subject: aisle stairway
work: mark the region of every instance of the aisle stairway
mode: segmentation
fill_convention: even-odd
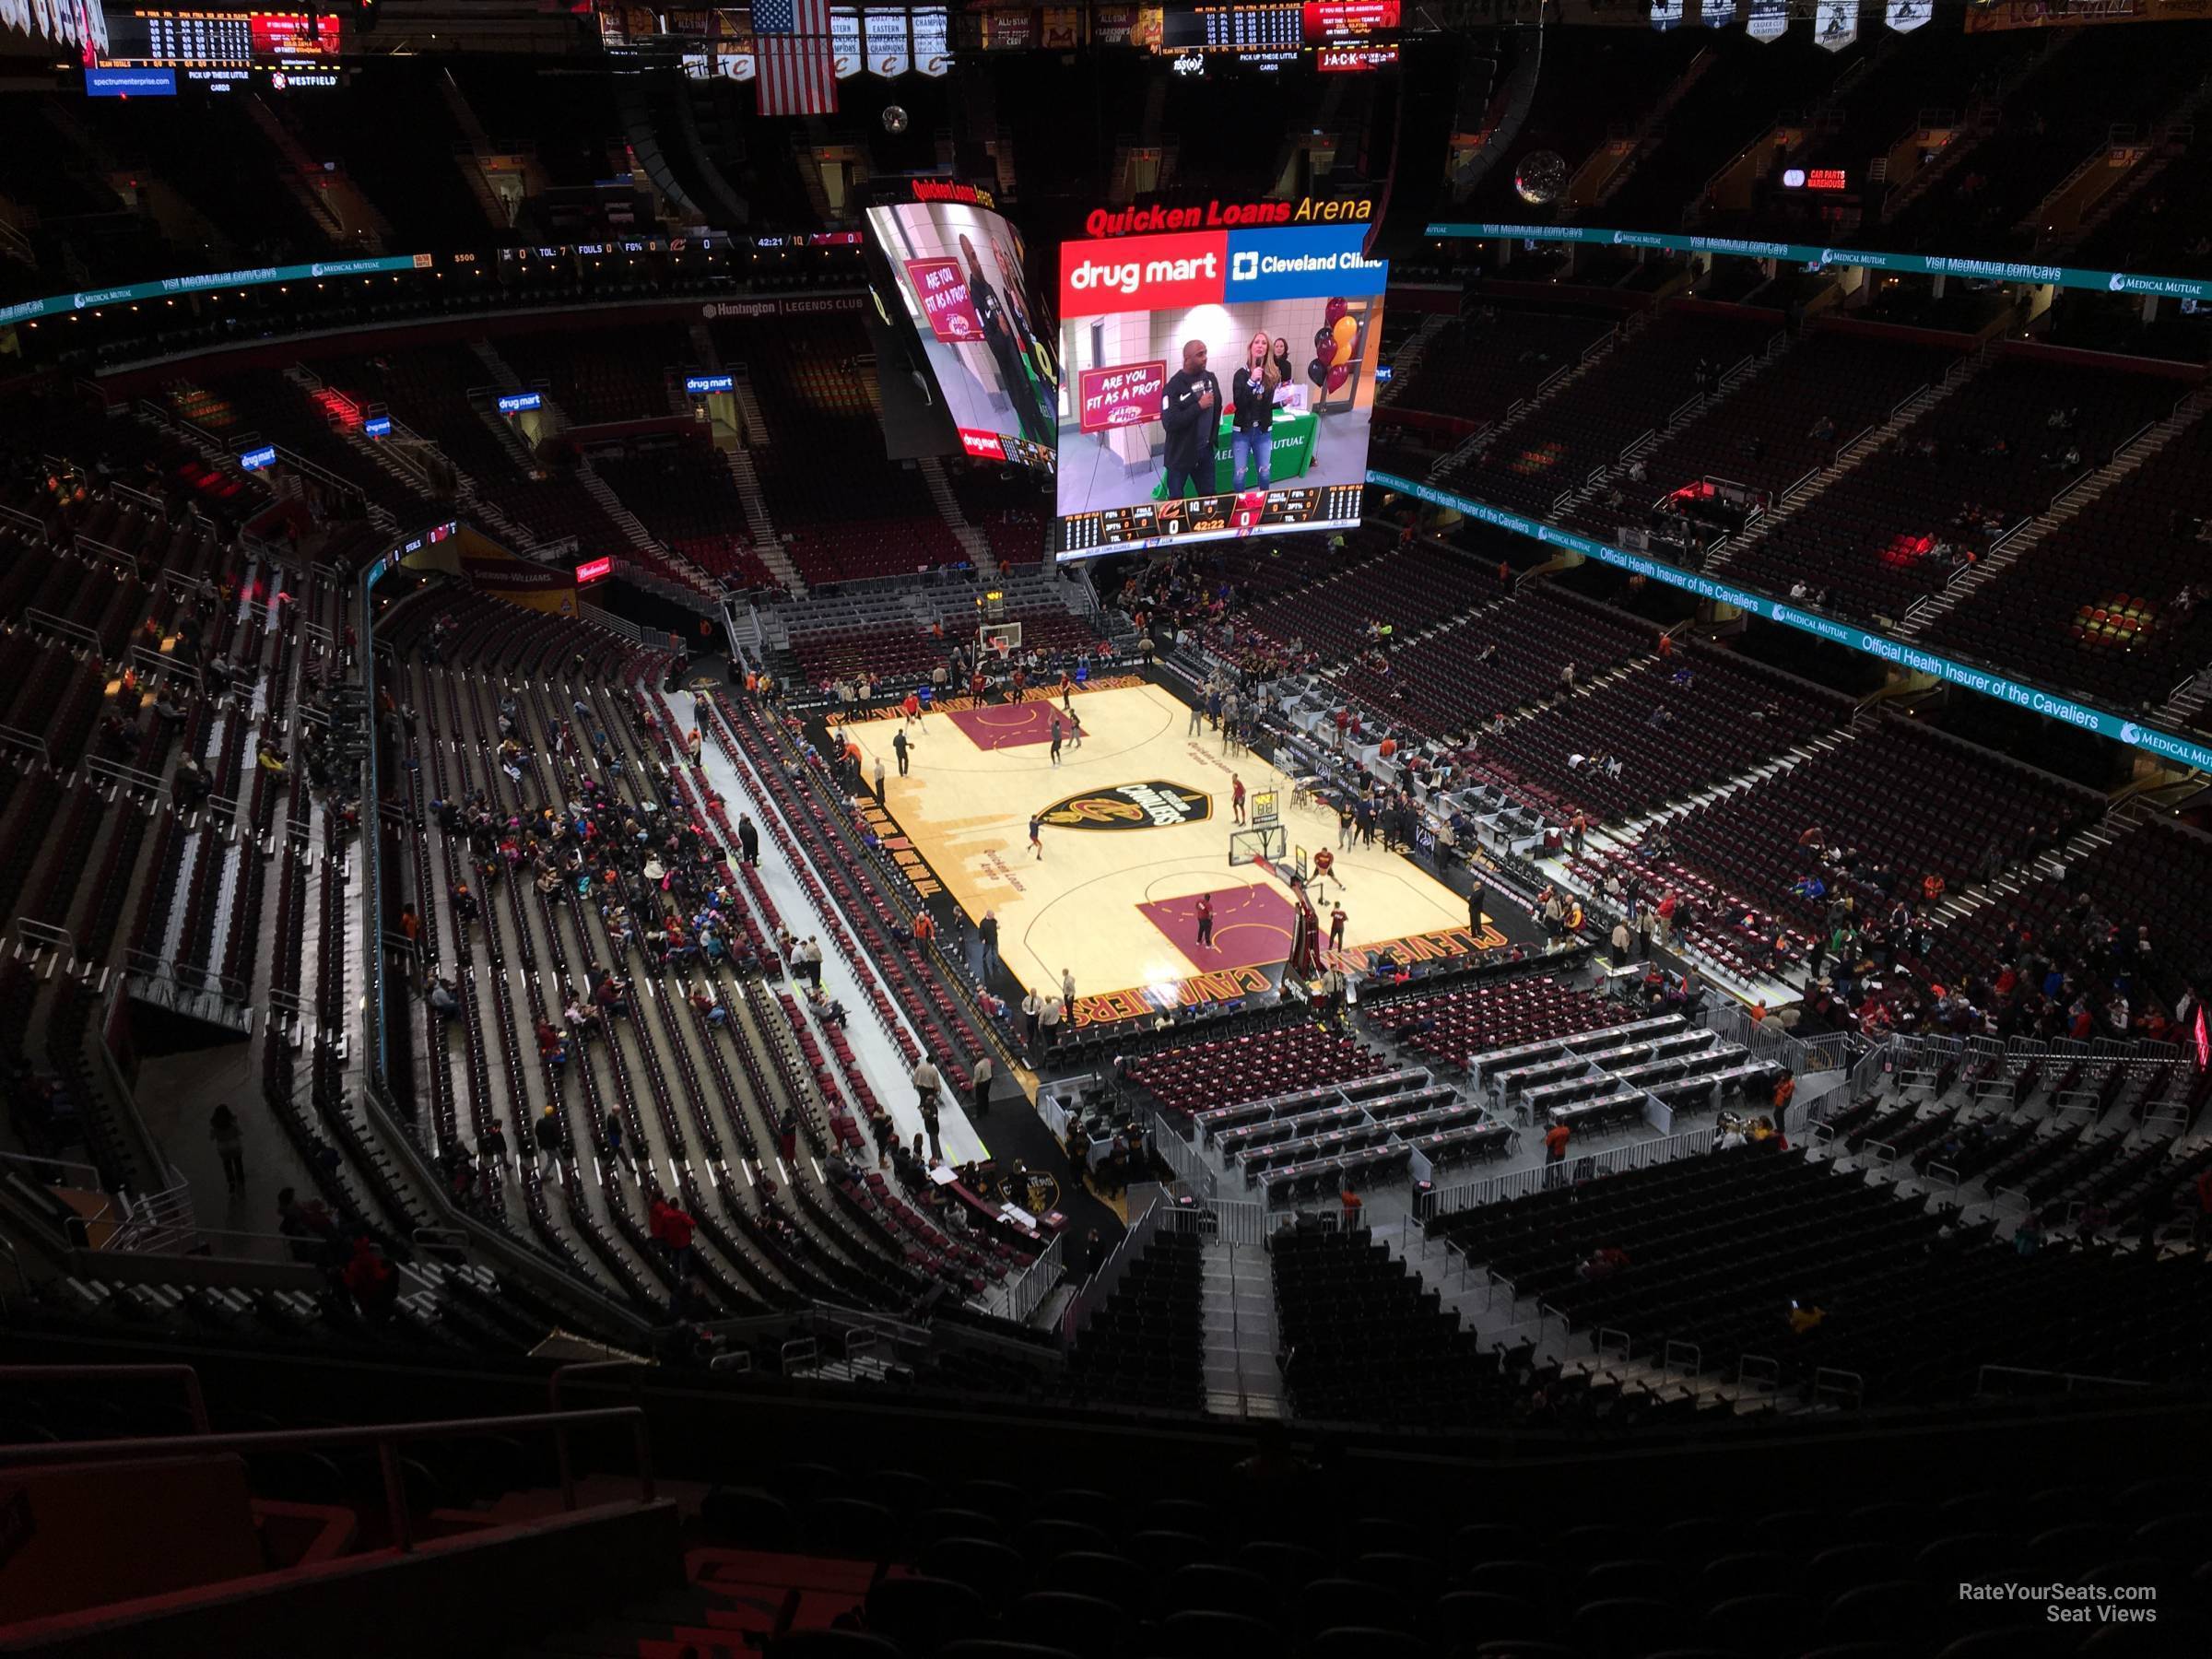
[[[934,457],[922,457],[915,464],[940,514],[981,577],[993,580],[1000,573],[988,537],[967,519],[947,477],[943,464]]]

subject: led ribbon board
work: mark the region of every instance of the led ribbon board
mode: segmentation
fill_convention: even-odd
[[[1896,274],[1940,276],[2163,298],[2212,300],[2212,280],[1957,256],[1881,252],[1781,242],[1597,228],[1479,223],[1432,223],[1424,231],[1430,238],[1463,240],[1513,240],[1644,248],[1662,252],[1765,258],[1803,264],[1814,269],[1857,267]]]
[[[1459,512],[1471,520],[1592,558],[1649,579],[1795,629],[1823,640],[2143,750],[2168,763],[2212,771],[2212,747],[2005,677],[1990,670],[1945,657],[1891,636],[1789,606],[1783,602],[1429,485],[1371,469],[1368,484]]]

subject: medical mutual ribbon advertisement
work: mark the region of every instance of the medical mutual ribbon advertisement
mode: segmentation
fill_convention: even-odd
[[[1059,413],[1058,509],[1063,519],[1228,491],[1359,483],[1364,478],[1388,265],[1364,256],[1365,224],[1332,224],[1107,238],[1062,244],[1059,296],[1065,381]]]

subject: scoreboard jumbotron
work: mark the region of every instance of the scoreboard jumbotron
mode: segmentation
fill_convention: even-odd
[[[1363,485],[1340,484],[1317,487],[1256,489],[1150,502],[1073,515],[1063,520],[1063,555],[1153,547],[1172,543],[1240,536],[1268,531],[1355,525],[1359,522]]]

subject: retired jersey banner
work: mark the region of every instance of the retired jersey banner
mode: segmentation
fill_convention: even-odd
[[[907,16],[903,11],[871,8],[865,13],[864,25],[867,72],[881,78],[894,78],[908,72],[911,66]]]
[[[1074,51],[1081,44],[1081,16],[1078,8],[1072,6],[1046,6],[1041,12],[1041,45],[1046,51]]]
[[[1736,8],[1735,0],[1700,0],[1700,21],[1707,28],[1719,29],[1730,26],[1735,18]]]
[[[1750,37],[1762,42],[1770,43],[1782,38],[1787,30],[1789,24],[1789,0],[1748,0],[1751,6],[1746,29]]]
[[[1685,0],[1650,0],[1650,21],[1653,29],[1662,31],[1671,30],[1680,26],[1684,18]]]
[[[1831,52],[1841,52],[1856,41],[1858,0],[1819,0],[1816,18],[1816,38],[1819,45]]]
[[[1931,18],[1934,0],[1886,0],[1886,26],[1894,32],[1909,32],[1922,27]]]
[[[0,28],[10,28],[44,41],[96,56],[107,53],[111,44],[108,27],[100,0],[0,0]]]
[[[864,47],[860,16],[851,8],[834,8],[830,15],[832,66],[835,78],[841,80],[856,76],[862,70]]]

